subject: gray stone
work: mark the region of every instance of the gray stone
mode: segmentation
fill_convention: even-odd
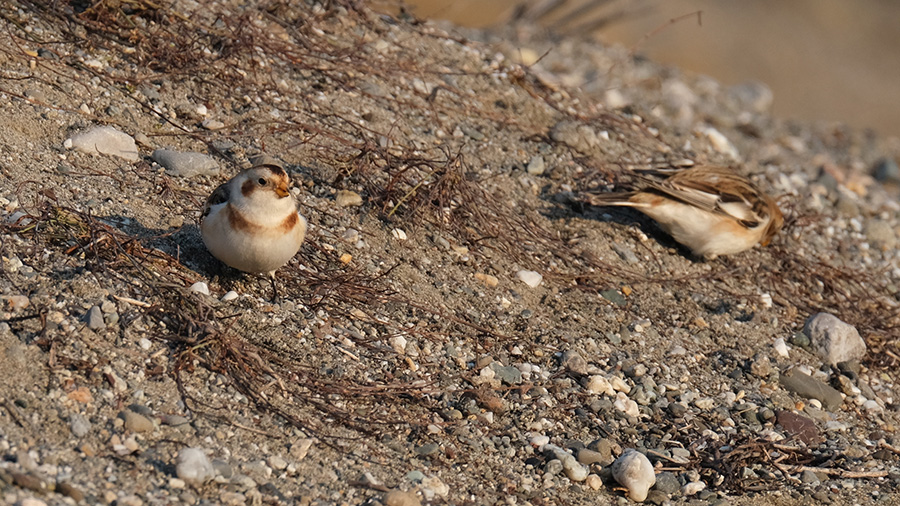
[[[175,426],[179,426],[187,424],[191,421],[188,418],[180,415],[176,415],[164,414],[160,418],[161,423],[165,425]]]
[[[509,385],[515,385],[522,382],[522,373],[518,368],[510,366],[504,366],[497,362],[493,362],[490,366],[494,371],[497,378]]]
[[[808,319],[802,332],[810,338],[812,348],[826,364],[835,365],[840,362],[859,360],[863,358],[866,352],[866,344],[860,336],[856,328],[842,321],[833,315],[826,313],[817,313]]]
[[[656,481],[654,489],[668,495],[672,495],[678,493],[681,489],[681,485],[674,473],[667,471],[659,473],[656,477]]]
[[[420,456],[427,456],[431,455],[435,453],[439,450],[439,445],[435,443],[429,443],[415,448],[415,453]]]
[[[88,328],[92,330],[100,330],[106,327],[103,315],[100,307],[95,305],[89,311],[86,318]]]
[[[613,243],[611,247],[616,254],[624,261],[631,264],[635,264],[640,263],[640,259],[636,255],[632,249],[627,246],[617,243]]]
[[[118,417],[124,420],[124,425],[125,429],[135,432],[148,432],[154,430],[154,424],[151,419],[143,415],[129,409],[121,411]]]
[[[157,149],[152,153],[151,158],[165,168],[167,174],[177,176],[190,178],[200,175],[214,176],[219,174],[219,168],[217,162],[211,157],[202,153],[194,152],[181,152],[165,149]]]
[[[526,170],[528,174],[533,175],[542,175],[545,170],[545,163],[543,157],[539,155],[535,155],[537,156],[532,157],[527,166]]]
[[[136,161],[140,159],[137,147],[133,138],[127,134],[109,126],[101,126],[76,135],[66,140],[65,146],[89,154],[98,154],[116,156],[129,161]]]
[[[864,228],[864,232],[868,242],[873,246],[880,250],[885,251],[892,249],[897,245],[897,238],[893,227],[886,221],[875,219],[870,219],[866,224]]]
[[[80,413],[76,413],[69,417],[69,424],[71,432],[77,437],[80,438],[88,434],[91,428],[91,424],[87,417]]]
[[[605,459],[604,455],[599,452],[585,448],[583,448],[578,450],[577,455],[577,460],[582,464],[587,465],[598,464],[602,465],[602,463]]]
[[[223,460],[215,459],[211,463],[217,475],[225,479],[231,479],[234,474],[233,470],[229,463]]]
[[[852,217],[859,216],[860,212],[859,206],[855,199],[844,194],[841,194],[838,198],[835,204],[835,208],[838,213],[843,216]]]
[[[873,168],[872,173],[876,180],[883,182],[900,183],[900,168],[895,160],[891,158],[885,158],[878,161]]]
[[[560,365],[568,371],[581,375],[588,375],[588,362],[577,352],[573,350],[568,350],[562,353],[560,361]]]
[[[600,151],[601,138],[594,129],[588,125],[569,120],[563,120],[555,125],[550,132],[550,137],[555,141],[560,142],[584,154],[590,154]]]
[[[667,503],[668,499],[668,495],[656,489],[651,489],[646,497],[645,502],[659,506]]]
[[[780,375],[779,382],[788,390],[806,398],[818,399],[828,411],[838,408],[843,402],[843,398],[840,392],[826,384],[808,375],[796,370],[791,370],[784,374]]]
[[[601,456],[598,462],[601,466],[609,466],[614,462],[613,451],[619,446],[604,437],[591,442],[588,446],[588,449],[597,453]]]
[[[815,485],[821,483],[818,477],[813,471],[805,470],[801,473],[800,478],[801,482],[806,484]]]
[[[624,306],[628,303],[625,298],[618,290],[614,289],[600,291],[600,295],[607,300],[619,306]]]
[[[176,476],[189,484],[199,486],[215,477],[216,471],[203,450],[196,448],[183,448],[179,453],[176,460]]]

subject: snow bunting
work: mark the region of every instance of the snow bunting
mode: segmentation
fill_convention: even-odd
[[[747,179],[724,167],[699,166],[676,172],[664,180],[636,174],[633,191],[602,194],[585,194],[585,201],[594,206],[624,206],[633,207],[656,221],[663,230],[698,256],[708,259],[741,252],[753,247],[759,242],[765,247],[783,226],[783,216],[775,201]]]
[[[290,178],[283,168],[276,165],[263,165],[244,170],[214,190],[205,203],[200,225],[203,242],[212,255],[229,266],[245,272],[257,274],[269,274],[274,279],[275,270],[284,265],[298,252],[307,230],[307,221],[298,211],[297,202],[289,192]]]

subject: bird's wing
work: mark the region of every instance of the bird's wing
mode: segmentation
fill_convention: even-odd
[[[212,207],[216,205],[228,202],[230,195],[230,184],[227,182],[218,186],[206,200],[201,217],[201,222],[210,212]]]
[[[677,173],[662,181],[646,178],[642,179],[647,188],[664,194],[670,197],[709,212],[727,216],[750,228],[758,226],[767,215],[766,201],[756,187],[748,180],[722,167],[700,167]]]

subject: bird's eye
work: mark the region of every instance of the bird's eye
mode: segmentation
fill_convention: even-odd
[[[262,178],[259,178],[257,182],[258,182],[259,185],[264,186],[266,183],[266,179]]]

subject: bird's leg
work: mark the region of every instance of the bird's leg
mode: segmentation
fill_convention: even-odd
[[[273,296],[272,300],[273,304],[278,304],[280,301],[277,286],[275,271],[269,272],[269,275],[271,280]]]

